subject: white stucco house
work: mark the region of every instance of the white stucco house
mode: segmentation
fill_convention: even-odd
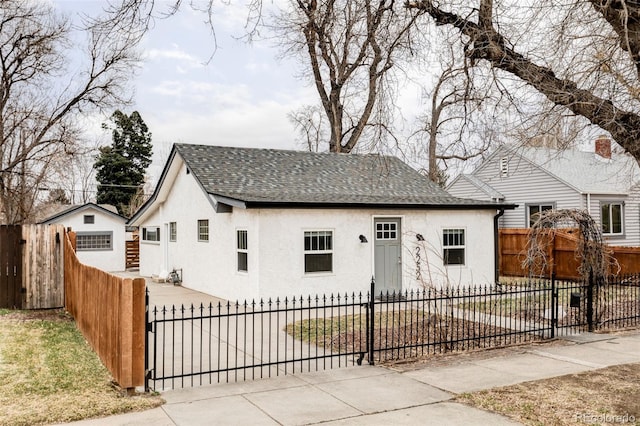
[[[456,196],[481,200],[489,200],[513,203],[518,205],[517,209],[506,211],[499,223],[502,228],[528,228],[535,222],[537,212],[553,209],[576,209],[586,211],[601,225],[603,236],[610,246],[640,246],[640,168],[637,161],[629,154],[615,152],[612,148],[612,141],[605,135],[594,140],[593,150],[561,149],[552,146],[501,146],[471,173],[460,175],[447,187],[447,191]]]
[[[126,224],[127,219],[117,213],[117,209],[110,205],[100,205],[93,203],[88,203],[81,205],[73,205],[45,219],[40,223],[47,224],[61,224],[75,232],[77,236],[77,245],[76,252],[79,260],[83,263],[108,272],[125,271]]]
[[[175,144],[152,196],[128,222],[141,230],[140,275],[165,277],[174,269],[182,269],[183,286],[230,300],[237,300],[368,291],[372,275],[376,280],[376,291],[403,291],[431,285],[489,283],[495,280],[495,222],[502,211],[516,206],[502,203],[454,198],[397,158],[388,156],[321,153],[181,144]]]

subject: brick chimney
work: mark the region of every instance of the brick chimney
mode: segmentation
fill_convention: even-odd
[[[603,135],[598,137],[595,141],[595,153],[601,157],[607,159],[611,159],[611,140],[606,136]]]

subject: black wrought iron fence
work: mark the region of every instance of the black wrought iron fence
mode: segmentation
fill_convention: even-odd
[[[609,280],[604,287],[598,290],[604,293],[603,301],[596,305],[595,313],[598,323],[598,328],[624,328],[637,327],[640,323],[640,275],[627,275],[629,276],[615,277]]]
[[[537,283],[529,285],[478,286],[462,288],[428,289],[404,293],[401,298],[379,297],[373,302],[373,321],[370,328],[370,338],[369,359],[375,361],[394,360],[447,352],[506,346],[552,337],[551,289]]]
[[[555,305],[557,322],[556,333],[563,334],[590,331],[635,327],[640,324],[640,275],[613,276],[604,281],[600,282],[592,278],[583,282],[562,281],[555,284],[557,301]]]
[[[506,346],[553,338],[557,335],[601,329],[637,326],[640,321],[640,276],[612,278],[605,283],[546,280],[527,280],[510,284],[421,290],[390,294],[376,293],[373,279],[369,293],[277,299],[267,301],[210,305],[157,307],[147,314],[147,389],[162,389],[232,381],[239,381],[353,365],[365,362],[369,364],[456,351],[464,351]]]
[[[148,326],[149,367],[147,373],[147,388],[171,388],[232,381],[247,380],[343,366],[361,362],[366,351],[361,338],[347,342],[340,339],[346,329],[355,330],[361,325],[359,318],[367,315],[367,296],[353,294],[281,299],[257,302],[231,303],[203,306],[156,307],[149,313]],[[365,333],[364,326],[358,333]]]

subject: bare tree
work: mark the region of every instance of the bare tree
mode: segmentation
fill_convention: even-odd
[[[454,41],[442,45],[438,55],[434,52],[422,67],[435,73],[431,87],[425,88],[423,96],[427,112],[420,118],[422,126],[408,138],[415,147],[416,157],[425,157],[428,165],[427,174],[430,180],[444,186],[447,176],[446,172],[451,161],[458,163],[480,156],[488,149],[494,140],[487,131],[494,126],[493,122],[488,123],[483,119],[483,115],[492,115],[499,103],[492,92],[492,82],[474,75],[474,69],[468,66],[466,59],[457,55],[456,51],[462,47]],[[440,34],[432,38],[447,36]]]
[[[168,0],[164,1],[150,0],[122,0],[118,2],[107,2],[105,8],[110,17],[108,21],[103,21],[115,27],[126,29],[134,28],[142,34],[146,33],[153,28],[156,19],[163,19],[172,17],[181,10],[188,8],[204,15],[203,24],[210,29],[213,47],[211,57],[215,54],[218,44],[215,28],[216,16],[220,8],[233,6],[243,8],[246,18],[243,32],[237,36],[251,42],[258,33],[264,14],[263,8],[264,4],[263,0],[246,0],[242,1],[226,0]]]
[[[0,204],[3,220],[8,223],[23,223],[32,217],[38,186],[49,173],[53,158],[61,152],[72,152],[75,148],[77,132],[76,116],[98,108],[110,107],[127,101],[125,88],[128,76],[136,66],[137,57],[134,48],[142,35],[134,28],[126,29],[111,16],[101,19],[86,19],[82,32],[88,41],[84,48],[79,48],[80,38],[69,20],[61,16],[46,2],[8,0],[0,3],[0,137]]]
[[[283,46],[285,54],[303,58],[307,67],[305,73],[316,87],[329,129],[329,151],[350,153],[366,133],[372,141],[390,134],[389,128],[393,114],[393,100],[390,95],[393,90],[394,80],[392,72],[395,61],[411,49],[410,30],[417,16],[392,0],[373,1],[367,0],[340,1],[335,0],[297,0],[291,2],[291,8],[282,11],[276,20],[275,29]]]
[[[46,182],[43,182],[43,186],[63,190],[66,194],[71,204],[83,204],[88,202],[95,201],[96,186],[95,183],[95,170],[93,166],[96,157],[98,153],[99,142],[89,142],[78,136],[74,151],[68,150],[59,153],[53,159],[53,163],[51,169],[51,173]]]
[[[288,114],[289,119],[296,129],[299,135],[299,141],[309,152],[319,152],[323,150],[326,140],[325,128],[326,128],[324,111],[320,107],[307,105],[294,112]]]
[[[423,0],[406,2],[407,7],[425,12],[439,25],[446,25],[458,29],[467,56],[475,62],[486,62],[497,70],[517,77],[548,98],[553,104],[565,107],[573,114],[583,117],[607,132],[628,152],[640,160],[640,80],[640,3],[622,0],[577,0],[562,2],[543,0],[536,2],[526,2],[491,0],[461,1],[457,0]]]

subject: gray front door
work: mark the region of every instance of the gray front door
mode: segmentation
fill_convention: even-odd
[[[382,293],[399,293],[402,289],[401,274],[402,270],[401,257],[401,222],[400,218],[374,218],[374,234],[375,244],[374,248],[375,256],[375,270],[376,294]]]

